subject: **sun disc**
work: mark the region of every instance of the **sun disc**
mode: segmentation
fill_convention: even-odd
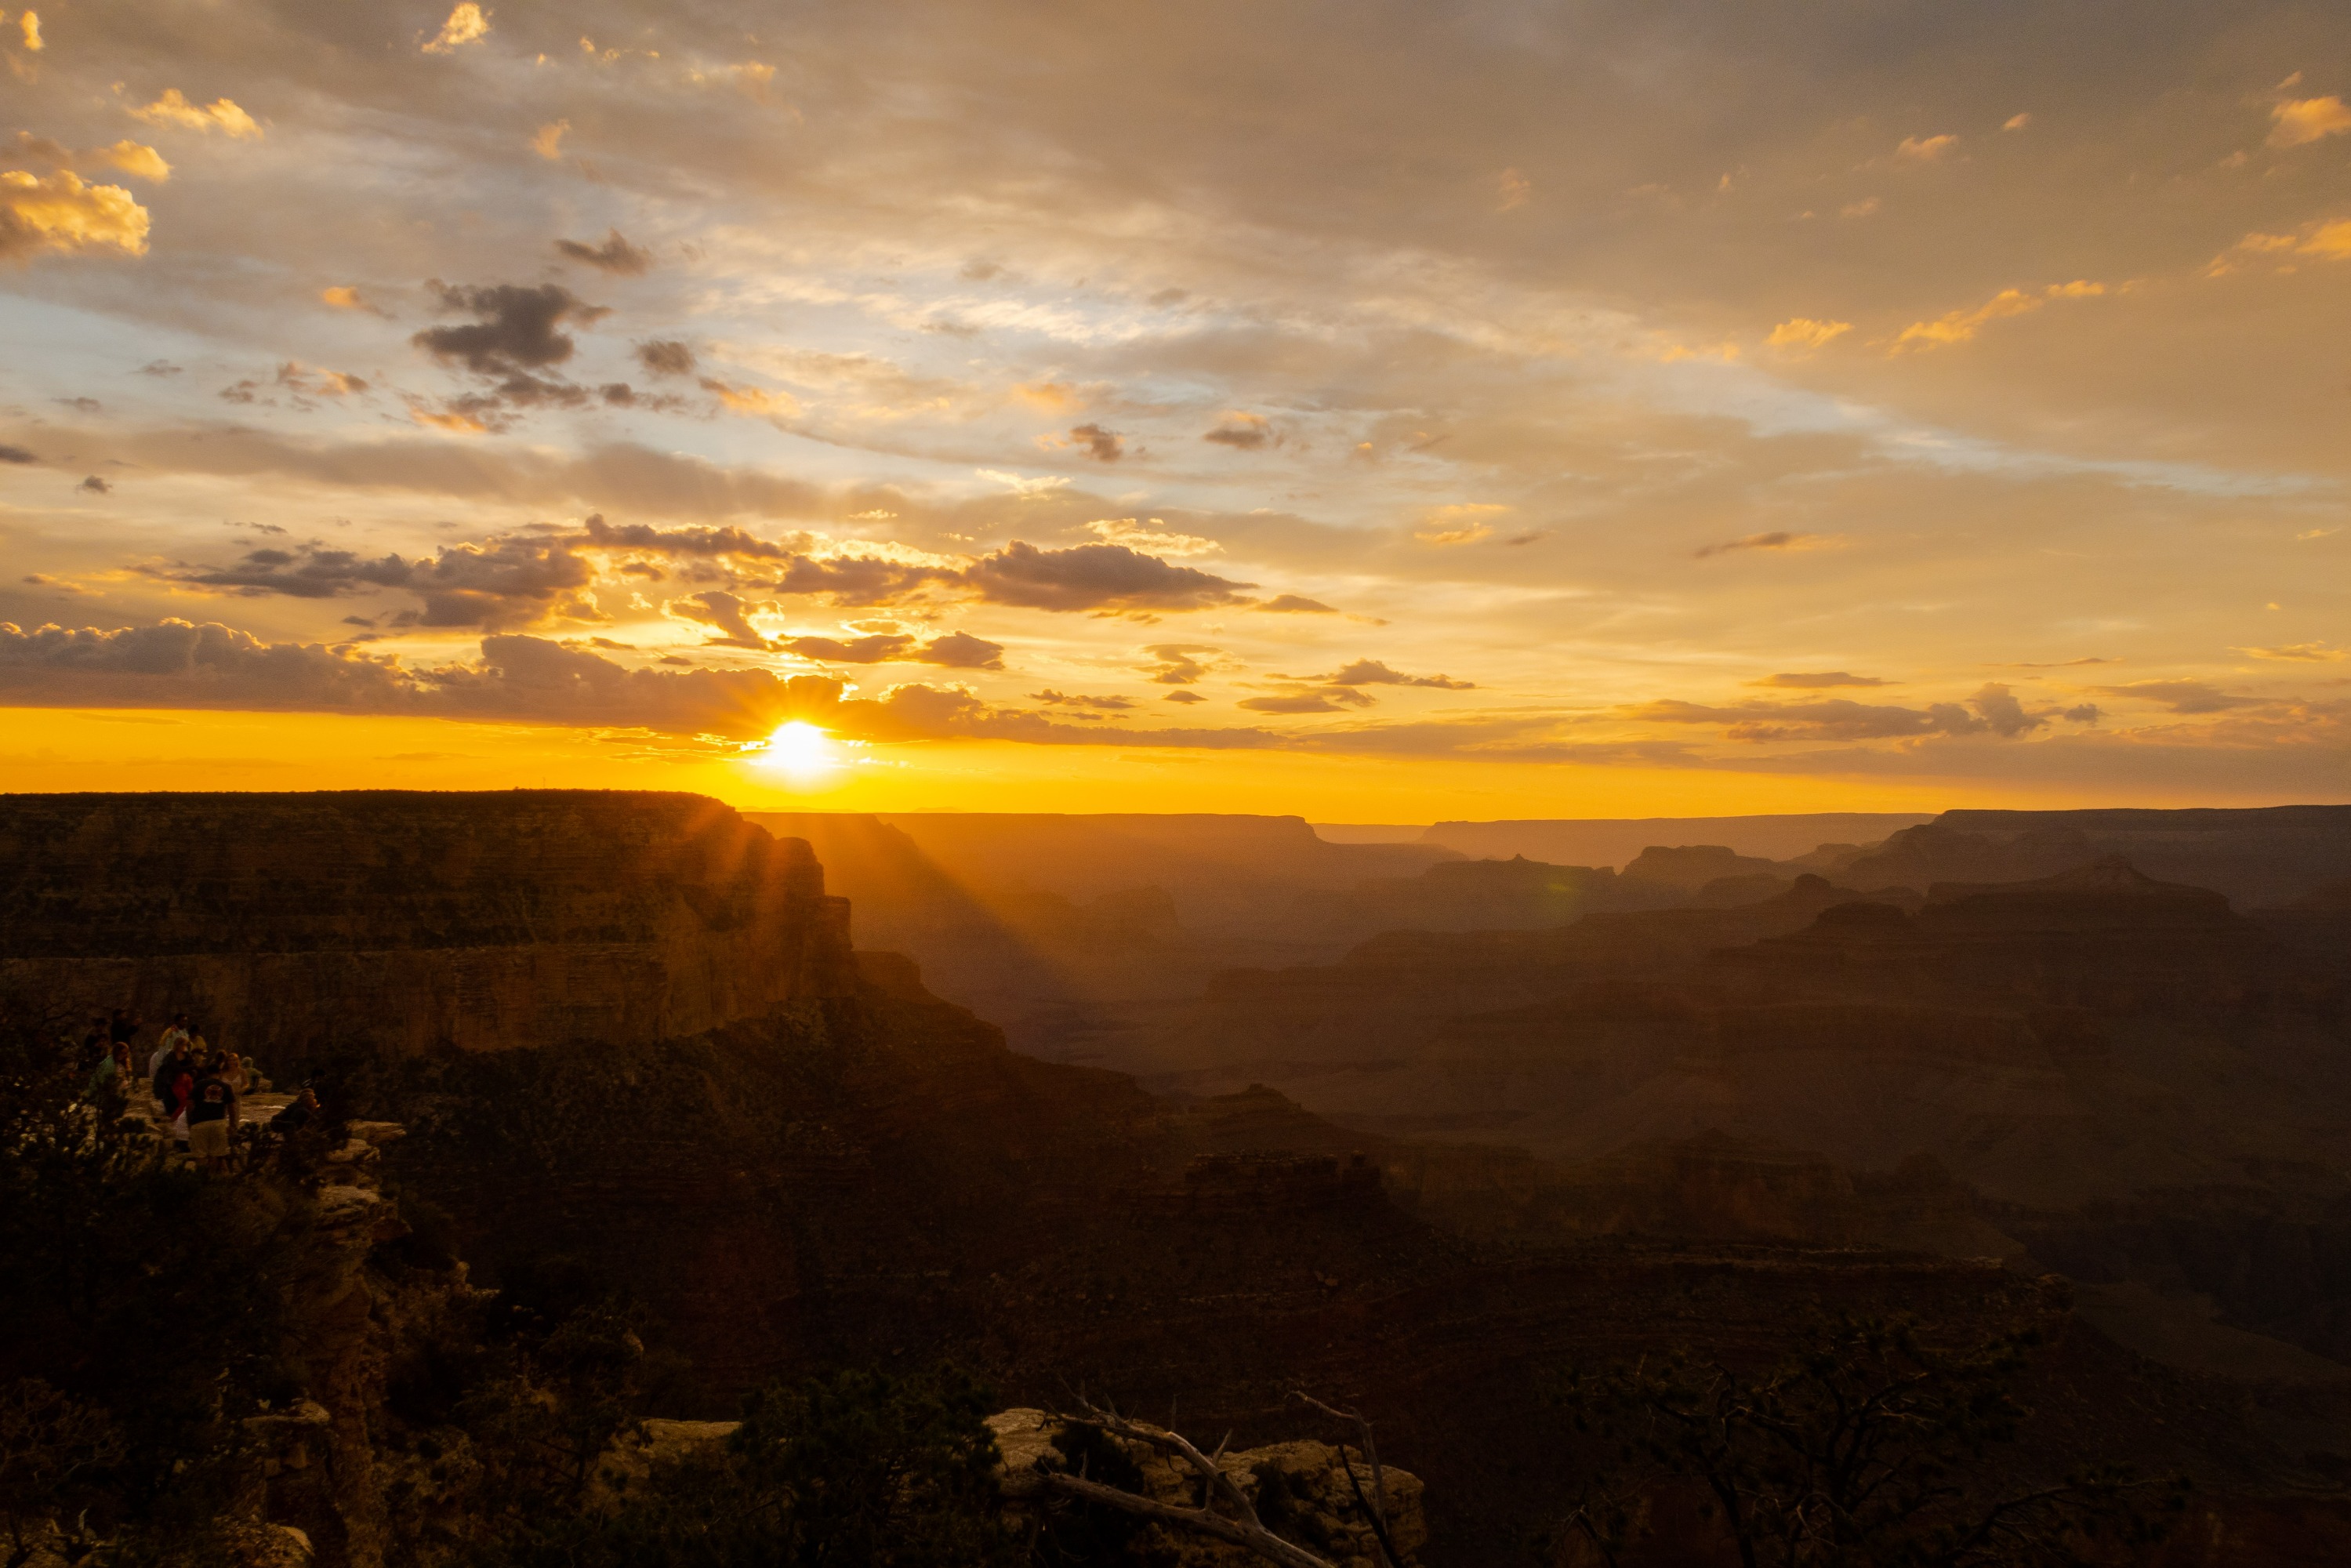
[[[816,773],[836,766],[838,759],[831,736],[820,727],[797,719],[779,726],[769,737],[761,759],[789,773]]]

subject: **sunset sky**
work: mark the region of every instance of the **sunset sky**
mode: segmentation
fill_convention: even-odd
[[[850,808],[1274,810],[1345,821],[1974,806],[2351,801],[2351,8],[2339,5],[1046,4],[457,5],[64,1],[0,11],[0,789],[632,786]],[[749,747],[792,718],[830,736],[806,767]]]

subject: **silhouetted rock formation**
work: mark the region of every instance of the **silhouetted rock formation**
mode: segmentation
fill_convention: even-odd
[[[1838,873],[1850,886],[1923,885],[1940,881],[2001,882],[2043,878],[2104,857],[2123,857],[2152,878],[2216,890],[2245,910],[2284,904],[2327,883],[2351,875],[2351,806],[2295,806],[2249,810],[2095,810],[2067,811],[1951,810],[1928,824],[1895,833],[1879,850],[1858,857]]]
[[[1704,843],[1729,846],[1740,855],[1778,859],[1802,855],[1826,841],[1876,842],[1900,830],[1931,820],[1933,813],[1795,813],[1701,818],[1545,820],[1437,822],[1425,831],[1421,841],[1478,857],[1506,858],[1515,855],[1560,863],[1621,867],[1649,847]]]
[[[0,800],[0,985],[83,1007],[131,1004],[152,1020],[184,1009],[215,1044],[259,1055],[275,1067],[325,1051],[506,1050],[588,1039],[646,1040],[694,1033],[789,999],[840,996],[850,988],[848,904],[824,894],[823,872],[804,843],[776,840],[718,802],[685,794],[521,790],[471,795],[395,792],[18,796]]]
[[[2150,880],[2119,859],[2109,858],[2044,879],[2011,883],[1937,883],[1915,916],[1873,902],[1826,911],[1809,929],[1716,956],[1712,967],[1761,991],[1803,990],[1965,1007],[2024,1004],[2120,1013],[2184,1006],[2236,1008],[2262,1004],[2297,989],[2275,942],[2254,922],[2235,914],[2218,892]]]

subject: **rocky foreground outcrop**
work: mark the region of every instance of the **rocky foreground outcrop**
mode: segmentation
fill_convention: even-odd
[[[465,794],[377,791],[305,794],[17,795],[0,801],[0,988],[81,1009],[130,1005],[152,1020],[186,1009],[211,1040],[282,1067],[331,1053],[411,1055],[444,1047],[484,1051],[689,1035],[793,999],[842,996],[852,988],[847,902],[825,896],[822,870],[805,843],[775,838],[710,799],[676,793],[519,790]]]

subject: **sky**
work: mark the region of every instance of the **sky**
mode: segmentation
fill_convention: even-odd
[[[1100,3],[411,5],[57,0],[0,17],[0,789],[678,787],[758,807],[1285,811],[1339,821],[2351,800],[2351,10],[2338,5]]]

